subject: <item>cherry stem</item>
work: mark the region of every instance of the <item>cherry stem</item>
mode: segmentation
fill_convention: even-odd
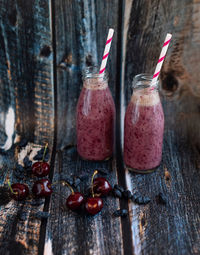
[[[12,194],[17,195],[18,193],[19,192],[14,192],[11,186],[11,184],[9,180],[7,182],[10,190]]]
[[[91,185],[92,193],[92,197],[94,197],[94,194],[93,183],[95,175],[98,173],[98,170],[95,170],[92,176]]]
[[[61,184],[64,185],[66,184],[71,191],[72,194],[74,194],[74,190],[73,189],[69,183],[65,181],[61,181]]]
[[[44,160],[46,152],[48,145],[48,141],[45,145],[44,152],[43,153],[42,162],[44,162]]]

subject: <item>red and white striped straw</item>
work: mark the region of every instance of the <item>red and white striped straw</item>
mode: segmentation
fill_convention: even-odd
[[[155,71],[153,76],[151,84],[153,85],[157,80],[159,76],[162,66],[162,65],[164,61],[164,59],[166,55],[169,44],[171,40],[172,34],[169,34],[169,32],[166,36],[162,49],[160,55]]]
[[[100,68],[99,74],[103,73],[105,71],[108,57],[110,49],[113,36],[114,32],[114,31],[115,30],[110,28],[108,34],[106,43],[103,56]]]

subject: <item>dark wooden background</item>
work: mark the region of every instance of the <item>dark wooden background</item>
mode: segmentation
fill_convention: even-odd
[[[200,177],[200,35],[200,1],[184,0],[134,0],[103,0],[99,1],[87,0],[82,1],[74,0],[0,0],[0,172],[0,254],[43,254],[47,255],[76,254],[107,254],[178,254],[200,254],[200,191],[199,187]],[[51,150],[51,172],[49,177],[53,182],[72,174],[92,173],[95,168],[105,168],[109,170],[108,178],[112,184],[118,183],[151,198],[151,202],[144,206],[111,197],[106,198],[103,211],[95,217],[84,217],[71,212],[64,207],[65,198],[70,193],[66,188],[56,185],[56,192],[62,194],[62,196],[53,195],[49,199],[40,200],[36,206],[31,199],[20,203],[5,198],[7,191],[5,183],[8,177],[13,181],[19,181],[14,174],[14,166],[17,159],[18,150],[15,143],[24,138],[39,146],[48,140]],[[166,32],[173,33],[173,38],[161,74],[162,99],[166,120],[162,164],[156,172],[146,175],[138,175],[125,171],[122,158],[123,122],[125,110],[131,95],[131,82],[134,75],[144,72],[153,73]],[[113,159],[105,163],[85,162],[79,158],[76,151],[75,130],[75,107],[82,87],[81,72],[87,65],[100,64],[107,33],[109,27],[115,28],[115,32],[107,67],[109,74],[109,85],[117,107],[116,154]],[[112,213],[119,208],[127,208],[131,212],[128,218],[113,218]],[[161,191],[167,196],[167,205],[158,204],[155,197]],[[51,213],[48,219],[40,219],[35,216],[39,210]],[[25,175],[21,181],[32,185],[33,179]],[[170,179],[166,179],[166,171],[170,172]],[[81,185],[81,189],[87,188]]]

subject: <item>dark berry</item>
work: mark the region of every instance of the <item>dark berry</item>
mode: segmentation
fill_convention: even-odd
[[[16,178],[21,180],[22,179],[25,177],[25,172],[23,166],[17,163],[14,171],[14,174]]]
[[[66,203],[67,207],[72,210],[76,210],[80,209],[80,208],[84,201],[84,198],[82,194],[78,192],[75,192],[73,193],[67,198]]]
[[[116,189],[113,189],[113,194],[115,197],[122,198],[122,194],[120,190]]]
[[[128,214],[128,210],[126,209],[118,209],[120,210],[116,210],[113,214],[114,217],[126,217]]]
[[[157,202],[157,203],[165,205],[167,204],[167,200],[166,196],[162,193],[159,193],[156,198]]]
[[[92,198],[88,198],[85,204],[85,208],[88,213],[92,215],[94,215],[101,211],[103,207],[103,200],[101,198],[97,197],[90,197]]]
[[[13,192],[11,192],[11,196],[13,199],[18,201],[23,200],[29,195],[29,189],[27,185],[19,183],[15,183],[11,185],[11,186]]]
[[[115,184],[114,187],[114,189],[116,189],[123,193],[124,192],[124,188],[123,187],[118,185],[119,184]]]
[[[23,166],[17,163],[15,169],[16,170],[20,172],[24,172],[24,170]]]
[[[108,170],[101,168],[103,169],[98,169],[98,172],[103,175],[108,175]]]
[[[131,199],[133,195],[132,194],[130,190],[125,190],[123,193],[124,198],[129,199]]]
[[[26,168],[30,168],[32,166],[32,162],[33,161],[29,160],[28,156],[26,156],[23,161],[25,169]]]
[[[51,182],[47,179],[43,179],[36,181],[33,186],[32,190],[33,194],[37,197],[46,197],[50,195],[51,195],[52,191]]]
[[[99,178],[95,178],[93,184],[94,193],[98,196],[104,196],[108,195],[108,194],[112,189],[111,185],[110,184],[106,179],[102,177],[97,177]]]
[[[132,200],[136,203],[140,205],[148,204],[151,200],[148,196],[143,196],[138,193],[134,193],[136,194],[133,194]]]
[[[33,159],[34,160],[42,160],[43,158],[45,148],[43,148],[39,150]],[[44,158],[44,161],[48,161],[49,157],[49,150],[47,146]]]
[[[32,166],[32,172],[35,176],[39,177],[43,177],[48,175],[50,171],[50,167],[48,163],[46,162],[35,162]]]

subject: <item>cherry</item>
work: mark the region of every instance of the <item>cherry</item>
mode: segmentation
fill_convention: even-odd
[[[88,213],[92,215],[94,215],[101,211],[103,207],[103,200],[101,198],[97,197],[90,197],[92,198],[88,198],[85,204],[85,208]]]
[[[11,185],[10,186],[10,182],[8,182],[9,187],[11,192],[11,196],[14,200],[19,201],[24,200],[27,196],[28,198],[29,193],[29,189],[27,185],[19,183],[15,183]]]
[[[84,199],[83,195],[79,192],[74,192],[67,198],[66,203],[67,207],[72,210],[76,210],[80,209],[80,208],[84,201]]]
[[[97,197],[95,197],[94,190],[94,177],[98,172],[99,171],[95,170],[92,177],[91,185],[92,193],[92,197],[88,198],[85,204],[85,208],[88,213],[92,215],[94,215],[101,211],[103,207],[103,200],[101,198]]]
[[[84,196],[79,192],[74,192],[73,188],[71,186],[68,182],[65,181],[61,183],[64,185],[66,184],[70,189],[72,193],[69,196],[66,200],[66,205],[69,209],[73,210],[77,210],[80,209],[82,204],[83,204],[84,200]]]
[[[50,170],[50,167],[48,163],[46,162],[35,162],[32,166],[32,172],[35,176],[39,177],[43,177],[48,175]]]
[[[36,181],[33,186],[32,189],[33,194],[37,197],[46,197],[50,195],[51,195],[52,191],[53,191],[52,188],[51,182],[47,179],[41,179],[37,181]]]
[[[106,179],[107,178],[99,177],[97,178],[95,178],[93,183],[95,195],[98,196],[106,196],[112,189],[111,185],[110,184]]]
[[[45,145],[43,156],[41,162],[35,162],[32,166],[32,172],[35,176],[39,177],[43,177],[48,175],[50,171],[50,167],[48,163],[46,162],[44,162],[45,155],[47,150],[48,144],[47,142]]]

